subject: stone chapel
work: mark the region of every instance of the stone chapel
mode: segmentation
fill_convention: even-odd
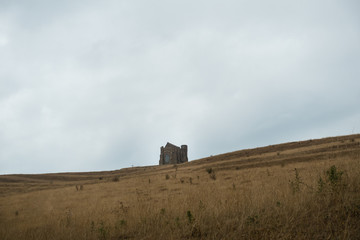
[[[187,149],[187,145],[181,145],[181,148],[172,144],[168,142],[165,146],[165,147],[162,146],[160,150],[161,150],[160,156],[159,165],[172,164],[177,164],[181,163],[188,162]]]

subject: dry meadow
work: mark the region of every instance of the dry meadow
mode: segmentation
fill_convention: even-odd
[[[104,239],[308,239],[360,239],[360,135],[346,136],[296,142],[234,152],[201,159],[178,165],[137,167],[108,172],[42,174],[40,175],[0,175],[0,239]]]

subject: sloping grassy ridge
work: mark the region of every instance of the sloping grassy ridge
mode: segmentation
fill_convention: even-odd
[[[68,173],[33,175],[0,175],[0,239],[247,239],[360,239],[360,134],[329,138],[289,143],[254,149],[248,149],[201,159],[180,165],[139,167],[107,172],[81,173]]]

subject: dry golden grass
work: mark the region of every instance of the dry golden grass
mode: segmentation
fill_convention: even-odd
[[[175,166],[157,166],[125,169],[111,172],[0,176],[0,239],[204,239],[360,239],[360,135],[348,136],[285,144],[235,152],[198,160]],[[333,165],[337,168],[331,179],[327,172]],[[210,169],[215,172],[211,178]],[[114,181],[114,177],[118,177],[118,181]]]

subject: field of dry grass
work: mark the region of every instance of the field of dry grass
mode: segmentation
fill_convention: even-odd
[[[360,239],[360,135],[346,136],[290,143],[234,152],[197,160],[182,165],[137,167],[108,172],[47,174],[37,175],[0,175],[0,239],[193,239]]]

